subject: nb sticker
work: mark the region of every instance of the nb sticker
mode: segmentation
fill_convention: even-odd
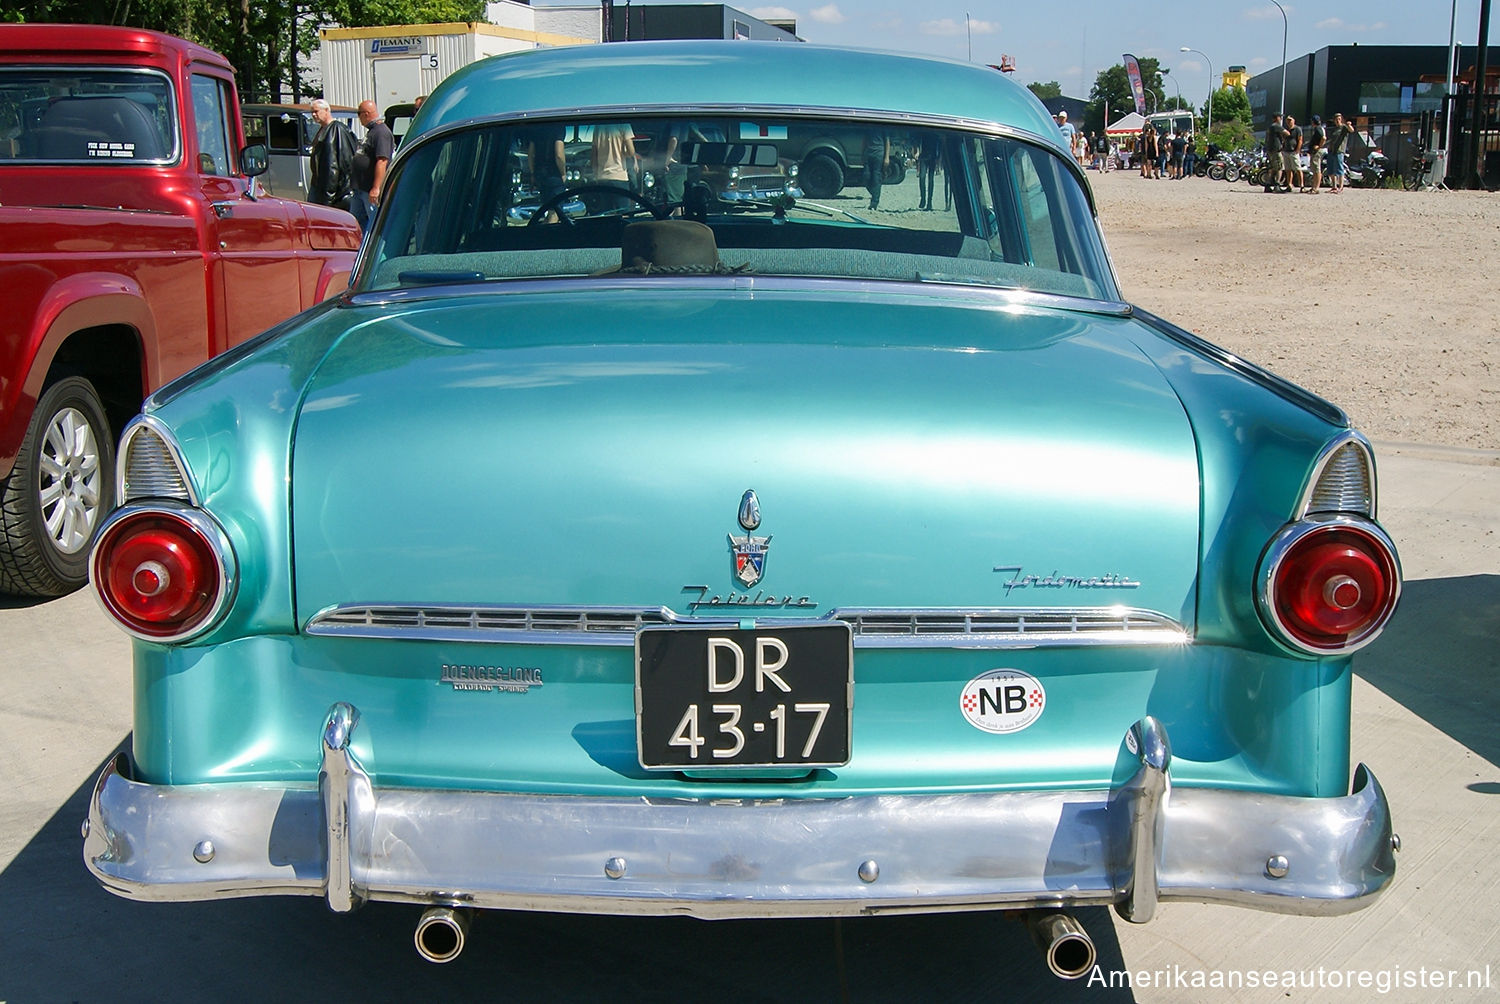
[[[995,669],[976,677],[965,686],[960,697],[960,706],[965,719],[977,729],[996,734],[1009,734],[1025,730],[1042,715],[1046,704],[1045,689],[1039,680],[1029,674],[1013,669]]]

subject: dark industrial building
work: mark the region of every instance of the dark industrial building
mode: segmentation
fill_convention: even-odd
[[[785,41],[799,41],[794,21],[759,19],[733,7],[722,4],[632,4],[615,2],[604,4],[608,29],[605,41],[684,39],[739,39]]]
[[[1457,65],[1460,82],[1453,106],[1453,143],[1445,133],[1448,118],[1445,100],[1449,59],[1447,46],[1373,45],[1329,46],[1286,63],[1285,111],[1305,125],[1315,113],[1327,122],[1340,111],[1402,168],[1419,138],[1430,149],[1448,149],[1450,179],[1466,164],[1465,151],[1474,150],[1469,133],[1473,84],[1478,53],[1477,46],[1459,47]],[[1500,47],[1489,46],[1486,59],[1488,67],[1480,142],[1490,166],[1487,170],[1491,183],[1500,181],[1500,125],[1497,121],[1496,69],[1500,67]],[[1282,67],[1277,67],[1252,77],[1246,87],[1256,132],[1263,136],[1271,117],[1282,107]]]

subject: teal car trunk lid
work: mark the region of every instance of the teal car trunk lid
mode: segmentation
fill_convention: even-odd
[[[981,299],[958,303],[920,294],[732,289],[707,284],[601,290],[578,287],[351,306],[369,313],[333,348],[309,384],[295,435],[292,481],[296,599],[301,622],[336,604],[664,608],[679,615],[705,614],[726,603],[754,603],[755,616],[823,616],[837,609],[1139,608],[1192,624],[1199,544],[1199,467],[1191,425],[1170,385],[1132,343],[1132,320]],[[740,509],[753,490],[761,522],[742,525]]]

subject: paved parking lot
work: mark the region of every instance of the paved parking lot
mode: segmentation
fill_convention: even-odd
[[[1376,444],[1382,477],[1382,518],[1401,547],[1408,582],[1398,615],[1381,640],[1355,657],[1354,753],[1374,770],[1390,797],[1403,843],[1396,881],[1370,909],[1343,919],[1288,917],[1193,904],[1165,904],[1153,923],[1137,928],[1098,908],[1080,914],[1100,950],[1095,979],[1066,985],[1050,977],[1021,924],[1001,914],[721,923],[489,913],[476,920],[468,951],[453,965],[421,963],[410,945],[418,909],[378,903],[349,916],[332,915],[319,899],[249,900],[180,905],[127,903],[100,890],[83,868],[79,832],[93,779],[105,759],[129,740],[130,648],[85,592],[44,604],[0,606],[0,989],[3,1002],[298,999],[330,992],[359,999],[476,998],[630,1000],[905,1000],[914,999],[1368,1001],[1386,987],[1389,1000],[1475,1001],[1500,998],[1500,691],[1500,456]],[[1472,969],[1482,985],[1464,986]]]

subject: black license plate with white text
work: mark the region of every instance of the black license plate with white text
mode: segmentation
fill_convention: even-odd
[[[642,766],[649,769],[706,770],[729,767],[836,766],[849,762],[852,683],[852,635],[846,623],[757,627],[751,629],[715,627],[666,627],[641,629],[636,638],[636,702],[638,753]]]

